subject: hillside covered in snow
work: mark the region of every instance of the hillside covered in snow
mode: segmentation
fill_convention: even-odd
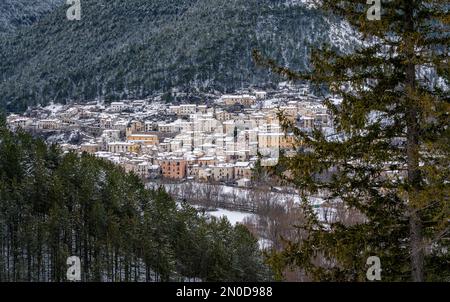
[[[130,1],[108,0],[82,0],[82,21],[67,21],[66,16],[67,5],[58,6],[31,26],[25,26],[0,39],[0,105],[12,111],[20,110],[37,103],[46,104],[52,101],[81,101],[99,99],[109,100],[141,98],[170,91],[174,88],[188,92],[211,91],[228,92],[251,85],[266,85],[280,80],[265,69],[257,66],[252,58],[252,50],[256,49],[283,65],[299,70],[308,70],[310,52],[313,47],[330,42],[341,48],[352,47],[355,42],[347,28],[319,11],[305,1],[267,0],[237,0],[233,1],[213,0],[138,0]],[[41,2],[42,9],[52,7],[56,1]],[[15,3],[14,8],[18,9],[17,3],[28,2],[8,0],[8,4]]]

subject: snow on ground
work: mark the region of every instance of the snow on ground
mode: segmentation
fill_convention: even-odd
[[[214,217],[221,218],[225,216],[230,222],[233,226],[237,223],[241,223],[243,222],[245,218],[254,216],[254,214],[240,212],[236,211],[232,211],[224,209],[219,209],[216,211],[206,212],[210,215]]]
[[[309,0],[286,0],[285,5],[288,6],[303,6],[307,8],[315,8],[318,6],[313,2],[315,1]]]
[[[252,199],[251,193],[252,189],[239,188],[223,185],[219,185],[220,188],[217,198],[222,201],[227,200],[231,201],[235,198],[246,200]],[[320,220],[330,220],[336,210],[327,207],[323,207],[324,199],[320,196],[309,196],[308,199],[318,216]],[[245,213],[237,211],[233,211],[222,209],[215,212],[209,212],[210,216],[219,217],[226,216],[233,225],[244,220],[246,216],[251,216],[256,214]],[[301,203],[301,198],[299,194],[275,192],[268,192],[267,197],[271,200],[282,204],[288,202]],[[193,186],[193,192],[202,192],[202,187],[210,184],[195,182],[184,182],[186,183],[168,184],[162,184],[170,193],[177,195],[177,194],[183,190],[177,191],[172,190],[175,188],[180,189],[184,186],[189,185]],[[147,183],[147,188],[155,188],[159,185],[155,183]]]
[[[63,109],[63,105],[59,104],[57,104],[51,103],[51,104],[43,108],[50,111],[52,116],[53,115],[54,115],[59,112]]]
[[[232,186],[222,185],[213,185],[215,186],[219,186],[218,195],[219,200],[224,200],[228,199],[231,200],[235,197],[241,199],[248,199],[252,198],[250,194],[254,191],[252,188],[241,188]],[[195,192],[200,192],[207,186],[211,186],[211,184],[197,182],[193,182],[175,183],[166,183],[162,184],[168,192],[174,193],[183,192],[182,188],[185,186],[192,186],[192,190]],[[300,198],[298,194],[292,194],[277,192],[267,192],[272,199],[282,203],[283,202],[293,201],[296,203],[300,202]],[[155,183],[147,183],[147,188],[155,188],[159,185]]]
[[[258,243],[260,247],[260,249],[265,250],[263,249],[267,249],[271,247],[272,247],[273,244],[272,241],[264,238],[260,238],[258,241]]]

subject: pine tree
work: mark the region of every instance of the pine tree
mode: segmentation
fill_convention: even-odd
[[[265,281],[270,280],[270,271],[265,268],[262,262],[261,252],[259,246],[258,241],[250,232],[246,226],[238,224],[234,228],[232,249],[233,255],[233,276],[232,280],[236,282],[261,281]]]
[[[167,281],[188,278],[223,281],[234,279],[233,270],[240,271],[239,279],[256,281],[261,271],[266,270],[264,265],[246,268],[246,251],[252,254],[254,263],[261,264],[261,255],[255,252],[254,238],[249,234],[233,237],[233,228],[225,219],[218,222],[198,213],[196,209],[185,204],[180,208],[173,198],[161,188],[155,191],[147,190],[142,182],[136,175],[128,173],[111,163],[86,154],[80,155],[73,153],[64,154],[55,146],[48,146],[42,141],[34,139],[24,132],[13,133],[0,126],[0,254],[0,281],[66,281],[67,256],[80,256],[82,281]],[[244,251],[232,267],[232,255],[229,246]]]
[[[285,130],[294,132],[297,138],[297,151],[294,156],[281,158],[276,171],[283,180],[296,186],[302,191],[304,211],[310,214],[308,222],[301,226],[308,231],[308,238],[300,242],[290,242],[282,253],[274,256],[274,263],[281,263],[279,270],[286,265],[298,265],[316,280],[366,280],[366,259],[370,256],[377,256],[381,258],[383,280],[444,280],[449,278],[448,238],[450,211],[448,174],[449,175],[449,67],[448,57],[450,41],[448,2],[443,0],[403,0],[381,1],[381,20],[373,21],[366,19],[367,1],[323,0],[316,3],[330,13],[336,15],[356,29],[362,42],[350,53],[343,53],[326,46],[312,52],[312,72],[303,74],[278,65],[274,60],[265,58],[255,50],[254,55],[256,61],[291,80],[307,80],[321,87],[328,87],[331,96],[343,98],[339,105],[328,96],[326,104],[333,116],[338,135],[329,138],[317,129],[311,134],[304,133],[280,115]],[[357,223],[347,223],[341,219],[326,222],[320,221],[308,202],[307,196],[320,191],[329,193],[324,204],[331,207],[341,203],[348,209],[355,209],[365,217]],[[322,177],[324,172],[332,171],[332,178]]]

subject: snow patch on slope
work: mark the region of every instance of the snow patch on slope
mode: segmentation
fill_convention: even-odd
[[[289,7],[290,6],[304,6],[304,7],[312,9],[317,7],[316,3],[315,5],[316,0],[286,0],[285,5]]]
[[[243,223],[245,219],[245,218],[253,216],[254,214],[247,213],[236,211],[232,211],[224,209],[217,209],[219,210],[215,211],[208,212],[209,215],[218,218],[226,217],[231,224],[234,225],[238,223]]]
[[[363,44],[363,39],[361,34],[350,25],[347,21],[343,20],[339,22],[332,21],[328,20],[330,28],[329,33],[329,39],[331,44],[336,47],[341,51],[347,54],[352,52],[355,48]]]

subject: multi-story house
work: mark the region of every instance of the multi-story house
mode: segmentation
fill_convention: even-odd
[[[111,112],[120,112],[125,110],[131,107],[127,104],[123,102],[112,102],[109,108]]]
[[[108,151],[112,153],[121,153],[136,152],[137,150],[137,148],[135,144],[128,142],[110,142],[112,143],[108,143]]]
[[[251,163],[249,162],[236,162],[234,166],[234,175],[236,179],[246,178],[247,179],[251,179],[252,177],[253,172],[252,168],[253,168]]]
[[[38,129],[47,130],[56,130],[60,129],[61,125],[61,121],[57,119],[49,119],[45,120],[39,120],[38,123]]]
[[[99,151],[101,150],[101,145],[96,143],[85,143],[81,145],[80,150],[81,152],[85,152],[90,154],[94,154]]]
[[[135,144],[151,145],[154,146],[158,145],[159,141],[158,137],[157,135],[149,134],[141,133],[143,134],[132,134],[127,136],[127,142]]]
[[[221,98],[225,105],[230,106],[237,104],[245,106],[250,106],[255,104],[256,102],[256,98],[255,96],[247,95],[225,95]]]
[[[161,168],[161,170],[163,177],[171,179],[176,179],[180,180],[185,178],[186,176],[187,161],[185,159],[179,158],[171,158],[169,159],[165,159],[157,160],[156,162]]]
[[[211,175],[214,181],[230,181],[234,179],[234,166],[233,164],[221,163],[223,164],[218,164],[214,166],[208,166],[211,170]]]

